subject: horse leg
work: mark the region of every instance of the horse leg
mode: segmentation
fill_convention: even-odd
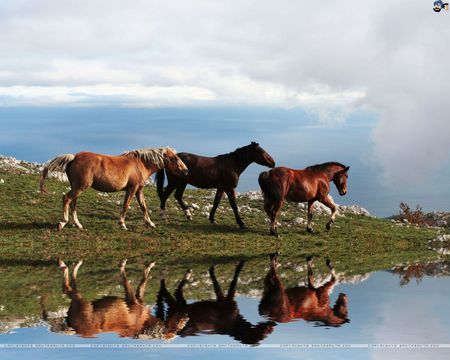
[[[327,195],[326,199],[320,200],[321,203],[325,205],[331,209],[331,215],[330,219],[327,223],[326,225],[326,229],[329,230],[331,229],[331,225],[334,223],[337,210],[337,208],[336,206],[329,196]]]
[[[192,215],[190,212],[188,207],[185,203],[183,199],[183,194],[187,185],[187,183],[182,183],[182,184],[178,186],[175,192],[175,197],[183,211],[185,215],[188,220],[192,220]]]
[[[190,269],[188,270],[187,270],[183,278],[180,282],[175,292],[175,297],[178,305],[186,306],[187,304],[183,294],[183,289],[186,284],[190,279],[192,275],[192,270]]]
[[[270,214],[270,235],[277,236],[278,236],[277,229],[277,221],[276,219],[281,208],[283,204],[283,200],[278,200],[278,201],[274,203],[271,207]]]
[[[63,196],[63,219],[58,225],[58,230],[61,231],[69,221],[69,207],[71,203],[74,199],[78,197],[81,192],[80,188],[76,190],[75,189],[71,189],[70,191]]]
[[[125,224],[125,220],[126,214],[131,202],[132,198],[134,195],[136,191],[136,189],[127,189],[126,192],[124,200],[123,207],[120,218],[119,223],[124,230],[127,230],[127,228]]]
[[[63,270],[63,283],[62,287],[63,291],[64,294],[68,294],[73,291],[69,281],[69,269],[65,263],[61,260],[59,260],[59,268]]]
[[[235,188],[226,190],[226,193],[228,196],[229,201],[234,213],[235,217],[237,223],[241,229],[245,229],[247,227],[246,226],[243,222],[239,214],[237,205],[236,200]]]
[[[135,196],[142,211],[144,216],[144,220],[145,224],[149,225],[150,227],[155,228],[155,224],[152,222],[148,213],[146,203],[145,201],[143,187],[142,187],[138,189]]]
[[[128,305],[129,304],[136,304],[137,300],[130,283],[129,282],[127,278],[125,268],[127,261],[127,259],[125,259],[120,263],[119,267],[125,293],[125,299]]]
[[[311,256],[308,256],[307,259],[307,280],[308,288],[312,290],[316,290],[316,288],[314,285],[314,279],[312,267],[313,259]]]
[[[312,223],[313,215],[313,205],[315,201],[316,200],[312,200],[308,201],[308,210],[307,227],[307,232],[312,233],[313,233]]]
[[[209,219],[210,222],[212,223],[216,223],[215,218],[215,214],[221,200],[223,196],[224,191],[220,189],[217,189],[215,197],[213,202],[213,206],[210,212]]]
[[[215,273],[215,267],[214,265],[209,268],[209,274],[213,284],[214,290],[216,297],[217,301],[221,301],[225,298],[222,291],[221,287],[217,280]]]
[[[72,217],[75,224],[79,229],[83,229],[83,227],[79,221],[77,215],[77,209],[76,211],[77,201],[78,197],[75,197],[70,204],[70,208],[72,213]]]
[[[326,264],[329,270],[332,278],[317,289],[317,295],[319,303],[322,306],[326,305],[329,301],[329,297],[333,290],[336,282],[337,278],[334,268],[334,267],[329,259],[326,259]]]
[[[165,209],[167,200],[176,187],[172,181],[172,183],[169,181],[168,185],[167,185],[162,194],[160,198],[160,217],[163,219],[167,219],[167,214]]]
[[[81,259],[75,266],[72,273],[71,285],[70,283],[71,288],[75,291],[77,291],[77,287],[76,280],[78,271],[80,266],[81,266],[83,262]]]
[[[148,264],[147,262],[143,272],[143,276],[137,288],[135,296],[138,301],[142,303],[143,303],[144,299],[144,294],[147,281],[149,276],[150,270],[154,267],[155,263],[156,262],[149,262]]]
[[[238,279],[241,271],[245,263],[244,261],[240,261],[236,267],[235,272],[233,278],[231,282],[228,290],[226,299],[229,300],[233,300],[235,296]]]

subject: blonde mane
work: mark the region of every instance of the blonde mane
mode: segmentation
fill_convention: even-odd
[[[121,155],[133,158],[137,158],[141,160],[149,166],[156,166],[160,169],[165,167],[166,163],[166,151],[171,151],[176,155],[176,151],[172,148],[168,147],[164,147],[162,148],[146,148],[133,150],[125,152]]]

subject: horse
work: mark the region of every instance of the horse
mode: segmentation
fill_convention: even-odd
[[[160,199],[160,213],[162,218],[166,218],[165,208],[166,202],[171,193],[175,190],[175,197],[185,214],[188,220],[193,219],[188,207],[183,200],[183,194],[188,183],[198,188],[207,189],[213,188],[217,189],[212,208],[210,212],[209,219],[210,223],[215,223],[215,213],[225,191],[227,195],[235,216],[236,222],[242,230],[246,227],[240,216],[236,202],[235,188],[237,187],[240,175],[252,162],[272,168],[275,166],[275,162],[271,156],[256,142],[252,142],[249,145],[239,148],[232,152],[214,157],[206,157],[184,152],[178,154],[189,170],[188,176],[180,176],[172,173],[167,173],[168,184],[165,188],[163,187],[165,174],[164,168],[157,172],[156,178],[158,195]]]
[[[329,184],[332,180],[338,190],[341,197],[347,193],[347,185],[348,171],[350,167],[337,162],[328,162],[326,163],[310,166],[302,170],[297,170],[285,167],[277,167],[267,172],[262,172],[259,176],[258,181],[264,196],[264,208],[270,219],[270,235],[277,236],[277,231],[276,218],[285,200],[295,202],[308,202],[308,212],[307,231],[312,233],[313,204],[317,200],[331,209],[331,217],[326,226],[328,231],[335,220],[337,208],[329,194],[330,188]]]
[[[188,270],[183,278],[178,285],[175,293],[175,297],[167,290],[163,273],[162,276],[157,301],[157,310],[156,315],[163,320],[165,316],[171,317],[175,317],[180,314],[185,314],[189,319],[185,326],[177,334],[182,337],[193,336],[200,334],[213,334],[228,335],[240,342],[246,344],[257,344],[271,333],[276,324],[272,321],[265,321],[254,325],[248,321],[241,315],[237,304],[234,299],[239,275],[245,263],[241,261],[236,266],[233,278],[229,286],[228,293],[224,295],[215,275],[215,267],[211,266],[209,270],[209,274],[212,281],[216,297],[216,300],[205,300],[187,304],[183,294],[183,288],[191,277],[192,271]],[[164,302],[168,305],[166,313],[164,310]]]
[[[262,298],[259,305],[259,314],[277,322],[283,323],[298,319],[319,322],[327,326],[337,327],[349,322],[347,304],[347,295],[340,293],[334,307],[330,307],[330,295],[335,285],[337,277],[331,261],[327,259],[326,264],[330,271],[331,279],[317,288],[314,284],[314,279],[312,269],[312,257],[307,257],[307,286],[298,286],[286,289],[283,284],[282,280],[277,272],[277,254],[271,254],[270,269],[264,281],[265,286]]]
[[[145,264],[142,278],[135,293],[127,278],[125,270],[126,260],[121,261],[120,270],[122,282],[125,292],[125,299],[114,296],[106,296],[91,302],[87,301],[77,289],[77,274],[82,262],[81,260],[74,266],[71,279],[69,281],[69,268],[63,261],[59,259],[59,267],[63,272],[63,293],[68,296],[71,300],[66,319],[61,318],[49,319],[48,313],[45,307],[45,301],[41,301],[41,313],[44,320],[50,323],[52,331],[67,334],[77,334],[82,337],[90,338],[104,332],[116,332],[119,336],[143,339],[160,339],[169,340],[174,338],[179,330],[184,327],[188,319],[183,313],[168,319],[164,322],[151,314],[151,310],[144,304],[144,293],[149,274],[156,262],[149,262]]]
[[[48,172],[56,170],[65,171],[71,186],[71,190],[63,196],[63,219],[58,225],[58,231],[62,230],[69,220],[69,204],[71,209],[74,223],[80,229],[84,229],[77,217],[76,205],[78,196],[84,191],[91,187],[96,190],[104,192],[126,191],[125,197],[119,223],[122,228],[126,231],[125,217],[134,194],[144,215],[144,222],[151,227],[155,227],[148,214],[143,191],[145,182],[155,171],[165,168],[170,172],[186,175],[188,171],[187,167],[172,148],[166,147],[164,148],[147,148],[129,151],[117,156],[103,155],[90,152],[82,152],[75,154],[67,154],[56,157],[48,162],[43,170],[40,181],[40,189],[42,193],[47,193],[44,184]]]

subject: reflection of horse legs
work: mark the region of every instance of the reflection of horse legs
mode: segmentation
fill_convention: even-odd
[[[72,273],[72,277],[69,283],[69,269],[65,263],[60,260],[59,262],[59,266],[63,271],[63,292],[72,300],[67,315],[67,325],[75,329],[88,333],[92,330],[91,327],[93,323],[93,307],[91,303],[85,300],[77,290],[76,281],[78,270],[82,263],[80,260],[75,266]]]
[[[215,218],[215,214],[221,200],[223,196],[224,191],[220,189],[217,189],[213,204],[213,206],[210,212],[209,219],[210,222],[212,223],[216,223]]]
[[[325,205],[331,209],[331,215],[330,219],[326,225],[326,229],[328,230],[332,229],[331,228],[332,223],[334,223],[337,209],[336,206],[329,196],[327,195],[328,196],[324,199],[320,200],[321,203]]]
[[[312,233],[313,233],[312,223],[313,215],[313,205],[315,201],[316,200],[312,200],[308,201],[308,211],[307,228],[307,232]]]
[[[148,264],[147,262],[143,272],[143,276],[137,288],[135,296],[137,300],[141,303],[145,302],[144,301],[144,294],[150,271],[154,266],[156,262],[149,262]]]
[[[155,225],[151,220],[149,215],[148,212],[144,196],[143,187],[140,187],[136,192],[136,198],[141,209],[144,215],[144,220],[145,224],[146,224],[153,228],[155,227]]]
[[[136,188],[127,188],[125,196],[123,206],[119,222],[119,224],[124,230],[128,230],[125,224],[125,219],[127,211],[130,205],[132,199],[137,190]]]
[[[61,231],[68,222],[69,220],[69,207],[74,199],[75,199],[81,194],[82,190],[78,189],[73,189],[73,187],[70,191],[63,196],[63,219],[58,225],[58,230]],[[78,221],[76,213],[76,202],[74,206],[73,204],[73,211],[75,211],[74,220],[77,227],[82,228],[81,224]]]
[[[233,188],[229,189],[227,189],[226,192],[227,195],[231,206],[233,210],[235,217],[237,223],[241,229],[245,229],[246,227],[241,218],[239,214],[238,207],[237,208],[235,189]]]
[[[127,304],[129,305],[136,304],[137,300],[130,283],[129,282],[127,278],[125,268],[127,261],[126,259],[121,262],[119,266],[123,284],[124,289],[125,293],[125,299]]]
[[[335,271],[333,266],[330,260],[328,259],[327,258],[326,263],[331,275],[331,279],[319,287],[318,287],[316,291],[319,303],[321,306],[325,306],[329,301],[329,299],[330,295],[334,288],[337,279]]]
[[[192,220],[192,215],[189,210],[188,206],[186,204],[183,199],[183,196],[187,183],[183,182],[185,183],[180,184],[176,189],[174,197],[177,200],[185,215],[188,220]]]
[[[312,267],[313,260],[311,256],[308,256],[307,259],[307,280],[308,288],[312,290],[316,290],[316,288],[314,284],[314,278],[313,274]]]
[[[61,260],[59,260],[59,266],[63,271],[63,291],[65,294],[69,294],[72,292],[77,292],[76,280],[78,271],[83,262],[81,259],[75,266],[72,273],[72,277],[69,282],[69,269],[67,265]]]
[[[236,289],[237,284],[240,273],[245,263],[244,261],[240,261],[236,267],[235,272],[233,278],[231,282],[228,290],[226,299],[229,300],[233,300],[235,295]]]
[[[222,301],[224,298],[224,297],[220,284],[219,284],[215,275],[215,266],[211,266],[209,269],[209,273],[211,280],[212,280],[215,294],[218,301]]]

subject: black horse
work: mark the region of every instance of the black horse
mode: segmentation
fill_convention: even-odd
[[[217,189],[213,205],[209,217],[210,223],[215,223],[215,213],[224,193],[226,193],[238,224],[242,228],[246,228],[239,214],[236,202],[235,188],[237,187],[240,175],[252,162],[272,168],[275,166],[275,162],[271,156],[256,142],[251,142],[251,144],[237,149],[231,153],[215,156],[217,157],[205,157],[188,153],[177,153],[178,157],[182,160],[187,167],[189,172],[187,176],[179,176],[163,170],[158,171],[156,175],[156,179],[158,194],[160,201],[160,206],[161,216],[165,218],[165,205],[167,200],[171,193],[175,190],[175,197],[183,210],[187,218],[191,220],[192,216],[187,206],[183,200],[183,194],[187,184],[200,188],[206,189],[213,188]],[[165,174],[168,180],[168,184],[165,188],[163,187]]]
[[[200,334],[214,334],[227,335],[244,344],[257,344],[271,334],[276,324],[274,321],[265,321],[254,324],[245,319],[239,310],[238,304],[235,300],[236,288],[240,273],[245,263],[241,261],[237,265],[227,293],[224,294],[221,287],[216,278],[214,266],[210,267],[209,274],[213,284],[216,299],[199,301],[187,304],[183,294],[183,289],[191,277],[191,270],[189,270],[179,284],[173,296],[168,290],[163,276],[160,282],[160,289],[157,298],[156,316],[162,321],[173,318],[180,319],[189,318],[184,327],[178,326],[179,330],[176,334],[182,337],[193,336]]]

